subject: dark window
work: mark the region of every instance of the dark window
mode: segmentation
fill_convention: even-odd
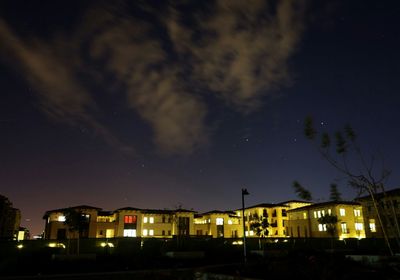
[[[168,230],[168,234],[170,237],[171,233],[171,230]]]
[[[178,235],[188,235],[190,234],[189,229],[190,224],[189,223],[190,220],[189,217],[179,217],[178,220]]]
[[[165,233],[165,230],[162,230],[162,234],[164,237]]]
[[[282,216],[286,217],[287,215],[286,209],[282,209]]]
[[[272,217],[276,217],[277,215],[276,209],[275,209],[272,214]]]
[[[135,215],[127,215],[125,216],[124,217],[124,229],[136,229],[137,225],[137,216]]]
[[[267,218],[268,216],[267,209],[263,209],[263,217]]]
[[[162,216],[162,223],[165,223],[165,216]]]
[[[58,229],[57,232],[57,239],[61,240],[62,239],[66,239],[66,229]]]
[[[224,237],[224,225],[217,225],[217,237]]]
[[[99,233],[99,235],[103,235],[103,230],[100,230]]]

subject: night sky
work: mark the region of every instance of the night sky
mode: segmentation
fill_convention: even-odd
[[[329,198],[329,183],[336,182],[345,199],[352,200],[357,193],[347,185],[345,178],[324,161],[313,146],[303,135],[303,123],[306,116],[312,115],[318,130],[333,132],[348,123],[352,125],[366,154],[382,155],[392,174],[386,184],[388,189],[398,187],[400,178],[399,125],[400,116],[399,75],[400,49],[399,4],[388,1],[70,1],[12,1],[0,2],[0,83],[1,87],[0,120],[0,193],[8,197],[22,212],[22,225],[28,227],[33,235],[40,233],[44,226],[43,215],[46,210],[84,204],[111,210],[127,206],[158,209],[182,207],[199,211],[238,209],[241,205],[241,188],[246,187],[251,194],[245,198],[248,205],[265,202],[272,203],[296,198],[291,184],[295,179],[311,190],[316,202]]]

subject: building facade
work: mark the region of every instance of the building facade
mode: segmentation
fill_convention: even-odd
[[[180,209],[172,210],[142,209],[130,207],[121,208],[113,211],[104,211],[100,208],[85,205],[47,211],[43,217],[46,221],[44,239],[64,239],[81,237],[94,238],[137,237],[170,238],[174,236],[206,236],[214,238],[242,238],[244,233],[249,237],[258,237],[251,224],[263,219],[268,221],[268,238],[319,238],[332,237],[341,239],[350,238],[382,237],[376,215],[370,197],[364,197],[357,200],[360,202],[334,201],[314,204],[310,202],[295,200],[274,204],[262,203],[245,208],[244,218],[242,215],[242,208],[234,211],[220,211],[216,210],[200,214],[190,210]],[[394,217],[400,218],[400,211],[398,202],[400,201],[400,189],[388,191],[385,196],[378,197],[378,203],[381,207],[391,211],[385,218],[386,223],[396,223]],[[79,231],[71,229],[66,216],[71,209],[78,212],[85,222]],[[337,217],[334,224],[320,219],[331,216]],[[392,234],[397,233],[394,227]],[[245,230],[243,230],[243,220],[245,224]],[[332,227],[334,232],[333,237],[331,233]]]
[[[366,236],[369,238],[382,238],[384,237],[381,224],[378,217],[376,209],[377,207],[381,217],[383,228],[384,226],[388,238],[396,238],[400,237],[400,231],[399,227],[400,219],[400,188],[396,189],[390,190],[383,193],[379,193],[374,196],[376,204],[376,208],[375,207],[374,202],[370,196],[366,196],[356,199],[362,206],[364,210],[364,223],[366,226]]]
[[[222,211],[214,210],[206,213],[195,215],[194,223],[195,233],[198,236],[210,236],[214,238],[235,238],[242,237],[242,233],[243,231],[240,218],[232,211]]]
[[[350,238],[365,238],[365,231],[362,208],[361,204],[354,202],[340,202],[330,201],[332,202],[317,203],[306,206],[288,210],[288,217],[287,232],[290,237],[303,238],[311,238],[332,237],[341,239]],[[325,216],[334,216],[337,220],[332,224],[324,223],[321,218]],[[334,230],[330,232],[329,228]]]
[[[259,221],[265,217],[268,221],[269,226],[268,229],[268,237],[276,238],[280,238],[287,237],[288,235],[286,227],[287,227],[288,218],[287,211],[295,208],[312,204],[309,202],[300,201],[296,200],[292,200],[277,204],[273,204],[265,203],[259,204],[245,208],[244,215],[245,225],[246,231],[246,236],[251,237],[256,237],[256,233],[252,230],[251,225],[254,222]],[[242,209],[238,209],[234,212],[236,212],[237,216],[241,217],[242,213]]]
[[[46,212],[43,218],[46,220],[45,225],[45,239],[65,239],[81,237],[86,238],[103,238],[126,237],[171,237],[175,235],[194,235],[194,211],[182,209],[172,210],[141,209],[128,207],[118,209],[114,211],[104,211],[100,208],[85,205],[53,210]],[[67,223],[67,213],[72,210],[79,212],[85,221],[80,230],[71,230],[71,226]]]

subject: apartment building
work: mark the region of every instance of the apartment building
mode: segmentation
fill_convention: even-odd
[[[301,207],[312,203],[303,201],[296,200],[292,200],[281,203],[275,204],[264,203],[255,205],[245,208],[244,219],[245,220],[246,236],[251,237],[256,237],[254,232],[251,228],[251,223],[255,221],[259,220],[263,218],[267,218],[269,224],[268,233],[269,231],[268,237],[286,237],[288,234],[286,229],[288,218],[287,211],[294,208]],[[237,216],[241,217],[242,213],[242,209],[238,209],[235,211]]]
[[[112,211],[105,211],[97,207],[82,205],[73,207],[47,211],[43,217],[46,221],[44,239],[59,239],[78,238],[78,230],[70,230],[70,226],[66,223],[68,212],[72,210],[79,212],[84,222],[80,229],[80,237],[94,238],[139,237],[170,238],[174,236],[207,236],[215,238],[243,238],[243,225],[242,208],[234,211],[223,211],[215,210],[200,214],[190,210],[180,209],[172,210],[144,209],[129,207],[122,208]],[[244,220],[245,224],[245,234],[249,237],[258,237],[250,225],[254,222],[266,218],[268,222],[268,238],[274,238],[297,237],[301,238],[316,237],[331,237],[329,229],[333,226],[321,223],[320,218],[329,215],[338,217],[334,225],[335,232],[334,237],[342,239],[347,238],[365,238],[366,234],[364,223],[364,219],[368,222],[371,229],[371,218],[364,218],[362,204],[355,202],[326,202],[313,204],[309,202],[296,200],[291,200],[276,204],[262,203],[245,208]],[[391,201],[397,206],[396,200]]]
[[[81,224],[80,237],[87,238],[102,238],[125,237],[171,237],[175,235],[194,235],[194,211],[182,209],[171,210],[143,209],[128,207],[118,209],[114,211],[104,211],[100,208],[84,205],[47,211],[43,217],[46,221],[45,226],[45,239],[59,239],[78,238],[78,230],[71,231],[70,226],[66,224],[68,212],[72,210],[80,213],[85,222]]]
[[[202,236],[206,235],[211,236],[214,238],[233,238],[242,237],[243,230],[241,225],[240,218],[232,211],[221,211],[215,210],[200,214],[195,215],[194,224],[195,232],[197,236]]]
[[[381,217],[382,223],[386,231],[386,233],[389,238],[393,238],[400,237],[400,231],[399,227],[400,219],[400,189],[398,188],[396,189],[390,190],[383,193],[379,193],[374,196],[375,202]],[[373,201],[370,195],[355,199],[363,206],[364,212],[364,223],[366,226],[366,236],[369,238],[383,238],[383,235],[381,223],[379,221],[376,209]]]
[[[293,209],[287,211],[288,215],[288,221],[286,229],[287,232],[290,237],[306,238],[311,237],[315,238],[322,237],[332,237],[328,227],[333,228],[333,237],[341,239],[350,238],[365,238],[365,232],[363,218],[363,213],[361,204],[356,202],[348,202],[342,201],[338,202],[334,201],[319,203]],[[337,216],[337,222],[332,225],[321,223],[321,217],[328,216]]]

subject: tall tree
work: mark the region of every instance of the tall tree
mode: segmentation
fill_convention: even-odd
[[[70,208],[69,208],[64,211],[65,219],[65,220],[64,224],[68,227],[68,231],[72,234],[76,233],[77,237],[77,253],[79,256],[80,250],[80,238],[82,237],[82,233],[88,228],[89,220],[83,212],[78,209]],[[71,236],[67,239],[71,239]]]
[[[330,200],[335,201],[340,201],[342,200],[341,195],[342,194],[338,191],[337,186],[336,184],[331,184],[330,187]]]
[[[342,130],[337,131],[333,136],[325,132],[318,137],[318,133],[314,127],[312,117],[306,117],[304,124],[304,133],[306,138],[313,142],[319,152],[327,162],[337,170],[346,176],[349,185],[357,190],[359,195],[365,193],[369,194],[373,202],[379,223],[381,227],[390,254],[394,254],[393,253],[384,224],[382,222],[381,212],[376,202],[376,197],[377,193],[381,192],[385,193],[384,184],[391,172],[385,166],[382,159],[382,166],[377,167],[376,162],[376,157],[371,155],[369,161],[357,142],[357,136],[350,125],[345,125]],[[398,233],[400,234],[397,218],[395,217]],[[353,159],[350,165],[349,158]]]
[[[263,215],[259,216],[256,214],[254,215],[252,215],[252,217],[250,221],[250,229],[254,231],[255,233],[259,238],[259,248],[261,251],[261,238],[269,237],[268,236],[269,234],[269,230],[268,229],[270,225],[268,221],[268,218],[264,216]]]
[[[295,191],[295,192],[299,198],[303,200],[310,201],[312,200],[312,196],[310,191],[309,191],[301,185],[298,181],[294,181],[292,185]]]
[[[337,224],[339,220],[338,219],[336,215],[331,215],[327,214],[329,215],[324,215],[319,218],[318,217],[318,222],[326,227],[326,230],[329,235],[330,235],[331,239],[331,249],[333,249],[333,243],[335,235],[337,231]]]

